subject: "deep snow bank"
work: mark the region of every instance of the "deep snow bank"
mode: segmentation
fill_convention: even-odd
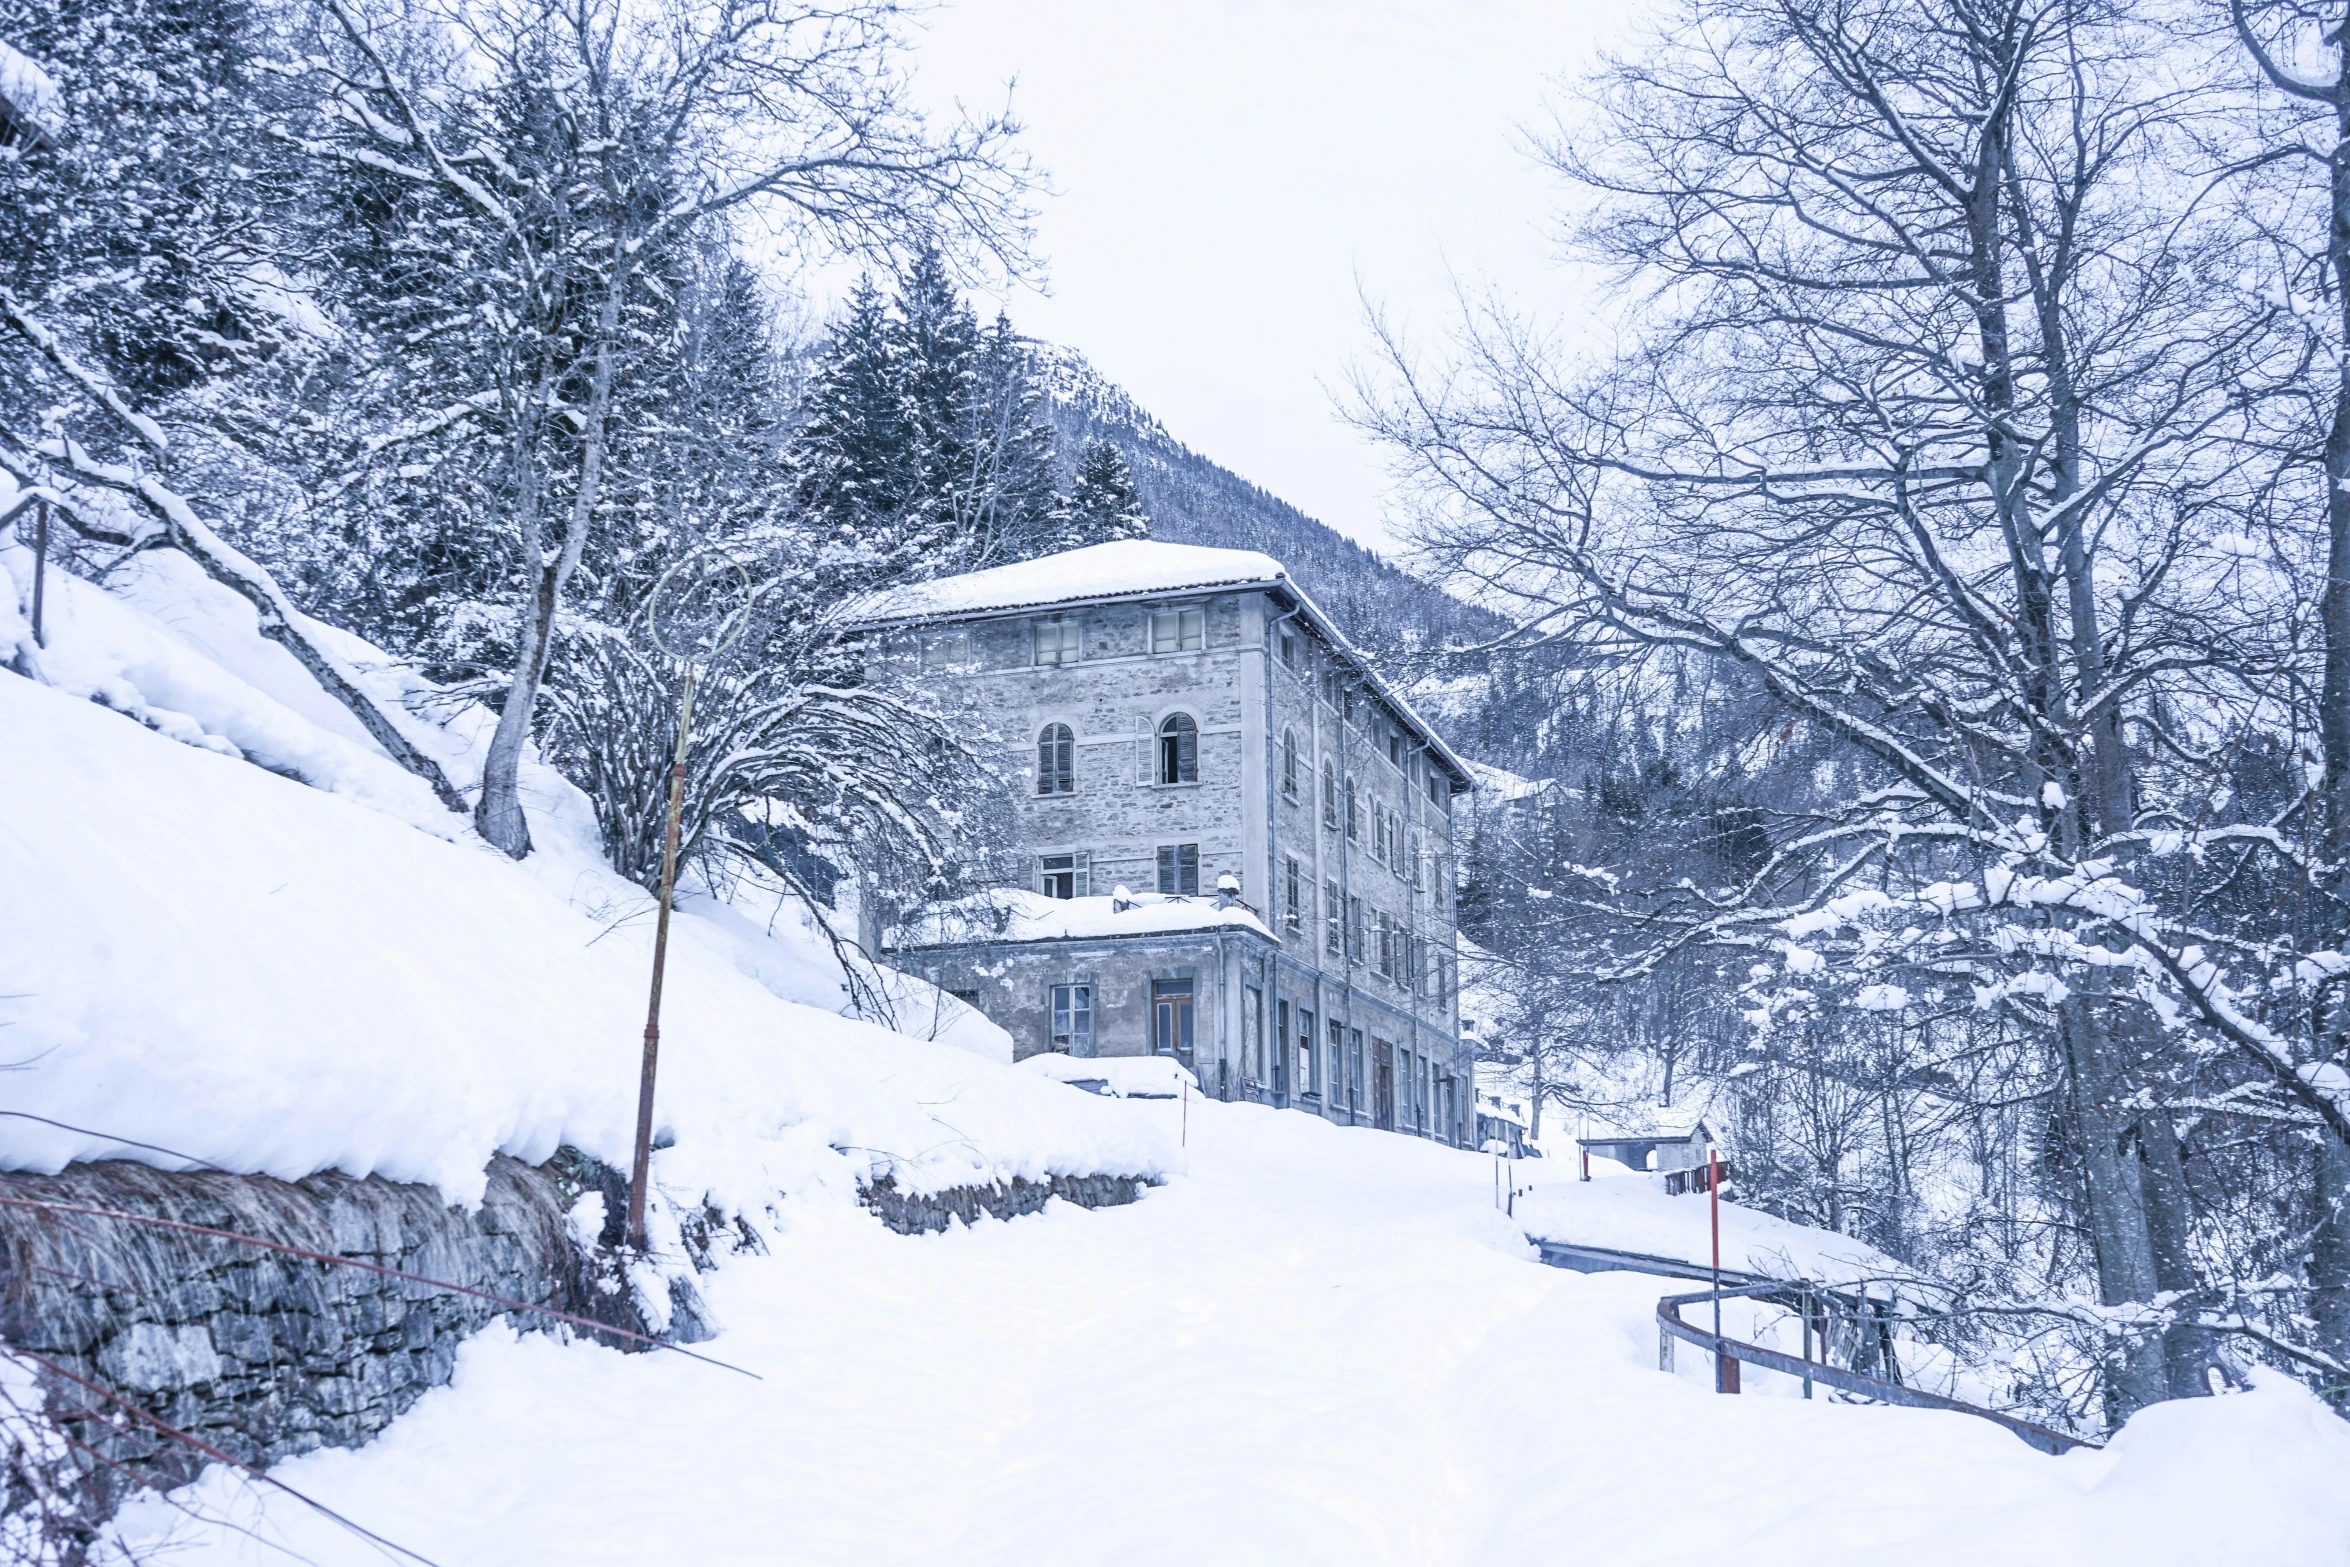
[[[525,776],[539,852],[518,866],[489,849],[376,749],[286,655],[253,633],[250,608],[162,551],[129,566],[112,593],[52,571],[44,685],[0,672],[0,1022],[11,1108],[88,1131],[0,1118],[0,1168],[56,1170],[72,1159],[172,1157],[293,1179],[324,1169],[428,1182],[457,1202],[477,1201],[493,1154],[540,1163],[564,1143],[627,1165],[651,934],[650,899],[600,866],[585,800],[543,767]],[[665,1010],[656,1182],[676,1199],[756,1212],[782,1191],[852,1200],[857,1187],[887,1174],[901,1192],[1099,1172],[1156,1177],[1177,1159],[1170,1137],[1112,1114],[1104,1102],[983,1058],[1006,1053],[1000,1032],[946,997],[926,997],[930,1012],[981,1053],[844,1018],[838,963],[801,917],[751,887],[744,902],[690,901],[673,929]],[[476,779],[488,715],[449,705],[411,727],[464,787]],[[324,631],[387,697],[418,696],[422,683],[358,640]],[[18,594],[4,594],[5,634],[23,631]],[[26,552],[8,547],[0,559],[21,591]]]

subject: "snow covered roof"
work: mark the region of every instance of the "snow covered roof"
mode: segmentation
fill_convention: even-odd
[[[890,945],[898,949],[982,942],[998,943],[1122,937],[1231,929],[1271,935],[1256,913],[1243,903],[1220,907],[1215,899],[1152,894],[1055,899],[1036,892],[1013,890],[980,894],[918,914],[904,922]]]
[[[1623,1113],[1615,1123],[1593,1120],[1578,1140],[1587,1144],[1624,1141],[1720,1141],[1709,1124],[1704,1110],[1687,1106],[1671,1106]]]
[[[1477,1113],[1482,1116],[1516,1125],[1522,1128],[1528,1124],[1526,1118],[1515,1106],[1506,1104],[1495,1095],[1479,1094],[1477,1105]]]
[[[1550,792],[1557,783],[1551,779],[1531,779],[1488,764],[1471,762],[1471,771],[1477,786],[1505,804]]]
[[[1263,590],[1285,597],[1411,733],[1445,764],[1459,793],[1475,785],[1470,768],[1384,679],[1301,589],[1277,558],[1258,552],[1140,540],[1123,540],[1067,551],[1033,560],[860,595],[843,607],[846,624],[854,630],[941,624],[1083,605],[1146,601],[1197,592]]]
[[[0,132],[16,130],[35,146],[54,145],[63,131],[65,120],[62,96],[54,81],[34,62],[5,42],[0,40]]]
[[[846,611],[852,624],[926,623],[1059,606],[1158,597],[1175,593],[1283,585],[1290,581],[1284,567],[1272,557],[1258,552],[1126,539],[1067,551],[1033,560],[878,592],[852,602]]]

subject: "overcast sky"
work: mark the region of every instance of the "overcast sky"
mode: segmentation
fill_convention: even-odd
[[[1194,448],[1367,544],[1383,543],[1380,458],[1339,421],[1333,402],[1366,342],[1358,289],[1422,326],[1440,326],[1449,312],[1449,276],[1497,282],[1535,307],[1571,318],[1582,308],[1547,265],[1557,187],[1523,152],[1521,127],[1542,121],[1552,80],[1573,77],[1626,36],[1640,0],[1481,4],[1092,0],[959,0],[931,14],[918,62],[924,98],[994,106],[1010,80],[1032,155],[1052,176],[1038,233],[1050,294],[1019,293],[1006,302],[1021,331],[1076,347]]]

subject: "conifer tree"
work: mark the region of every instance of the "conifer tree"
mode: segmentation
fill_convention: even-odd
[[[973,448],[971,411],[976,395],[980,334],[975,315],[961,297],[937,248],[921,250],[901,283],[894,329],[912,492],[906,499],[917,529],[930,549],[944,555],[963,556],[970,498],[984,463]]]
[[[878,572],[897,552],[906,506],[914,493],[914,434],[907,416],[902,338],[879,288],[867,277],[853,291],[845,314],[820,352],[812,372],[801,425],[790,452],[796,503],[817,531],[826,556],[858,577]]]
[[[977,361],[967,439],[975,462],[962,507],[969,524],[968,553],[977,565],[1032,558],[1059,548],[1060,509],[1055,487],[1055,439],[1031,352],[1001,311],[983,339]]]
[[[1146,539],[1150,525],[1130,469],[1117,447],[1105,439],[1087,441],[1080,456],[1078,471],[1065,508],[1059,548],[1072,548],[1124,539]]]

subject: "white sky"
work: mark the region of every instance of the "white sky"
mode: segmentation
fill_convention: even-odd
[[[1563,0],[1444,5],[1396,0],[1146,3],[1136,0],[961,0],[932,13],[918,59],[922,97],[937,104],[1000,105],[1007,81],[1032,154],[1052,178],[1038,232],[1050,293],[1017,293],[1005,303],[1021,331],[1077,348],[1194,448],[1365,543],[1383,544],[1381,457],[1340,422],[1334,403],[1367,341],[1358,289],[1420,328],[1439,328],[1450,315],[1450,278],[1498,284],[1528,307],[1570,323],[1587,308],[1547,263],[1559,188],[1523,151],[1520,127],[1541,124],[1552,80],[1580,75],[1601,49],[1624,42],[1641,0]]]

